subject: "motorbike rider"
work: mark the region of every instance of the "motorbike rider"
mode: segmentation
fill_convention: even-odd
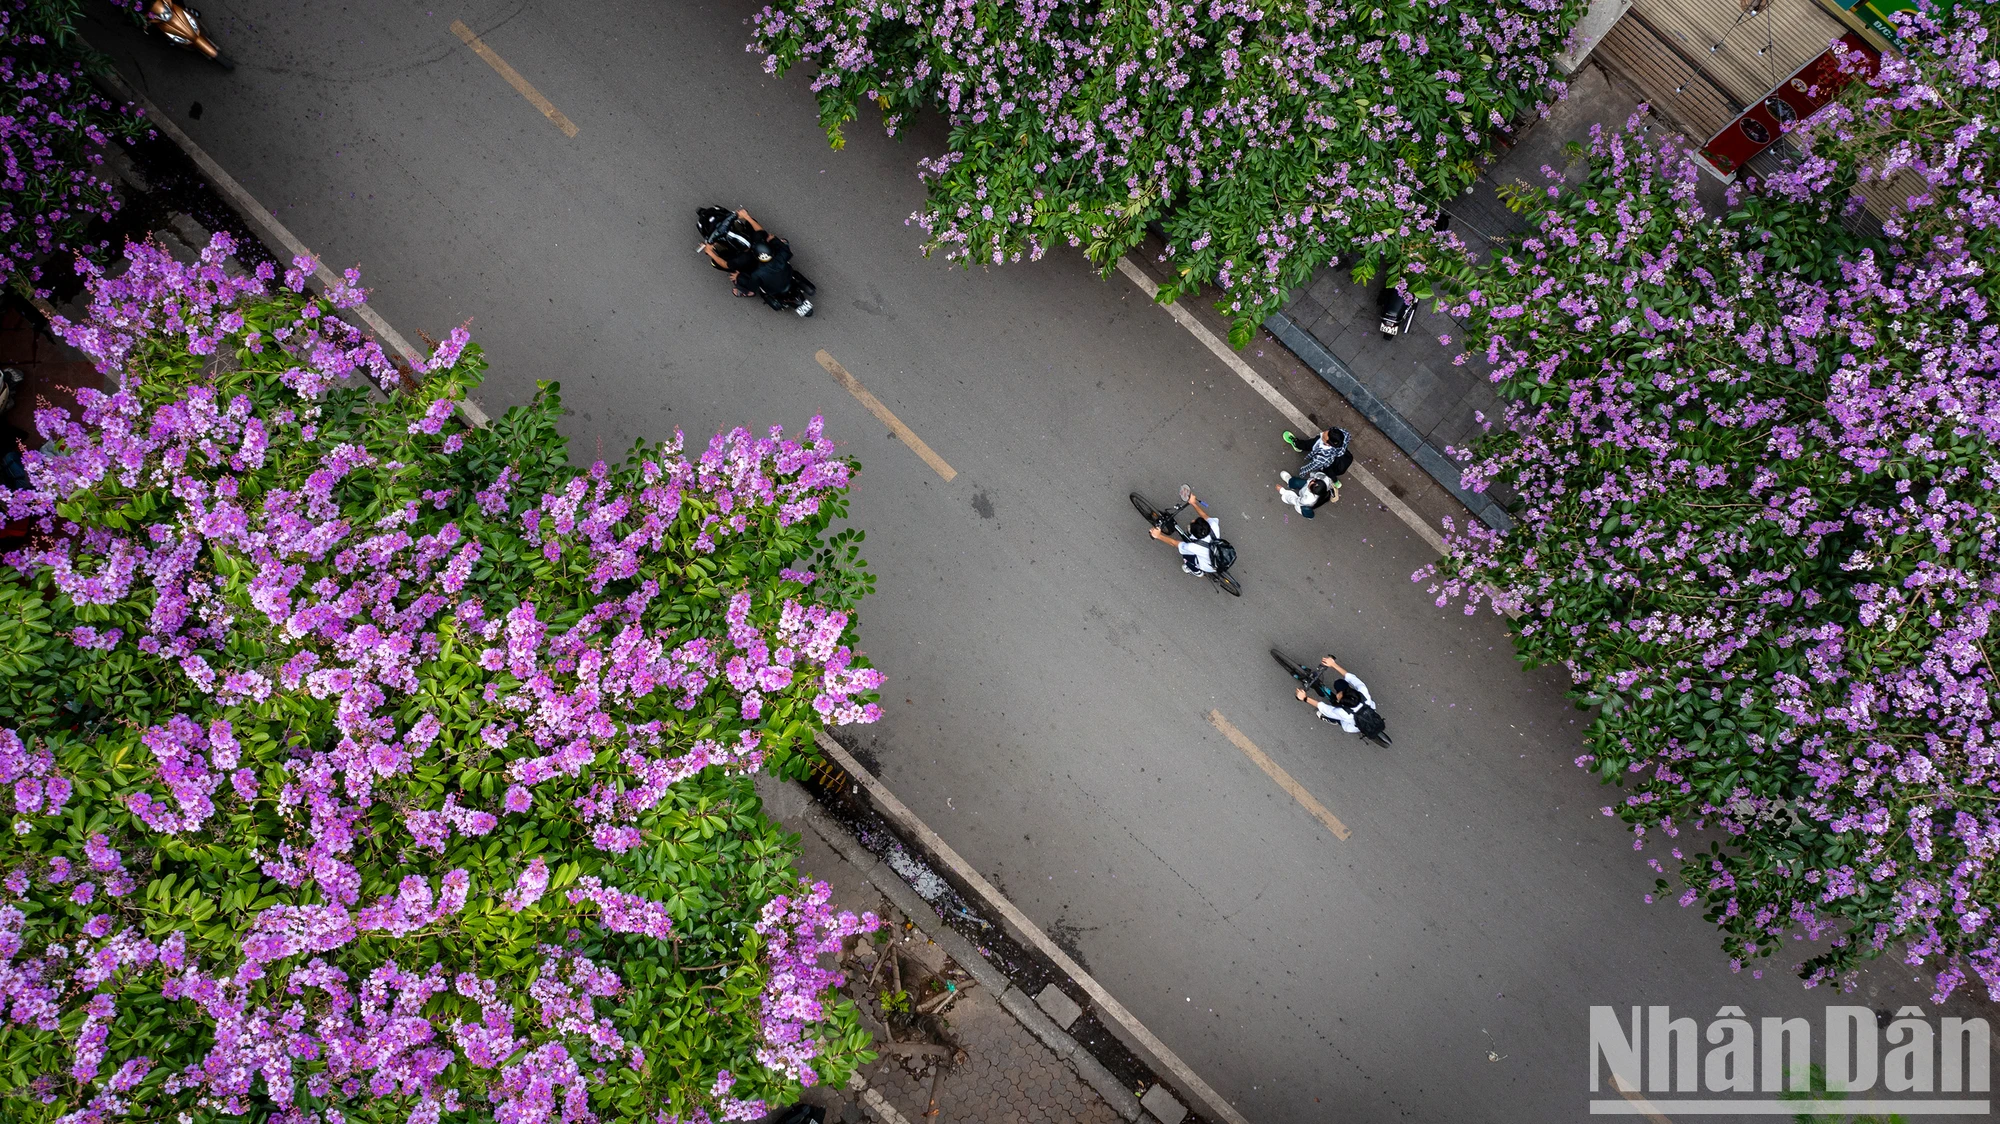
[[[1151,537],[1159,541],[1176,545],[1186,573],[1194,575],[1206,575],[1217,573],[1215,546],[1220,540],[1215,528],[1213,519],[1190,491],[1187,503],[1196,510],[1198,517],[1190,524],[1185,538],[1176,538],[1155,527],[1150,529]]]
[[[793,287],[793,273],[788,264],[792,255],[789,245],[782,239],[767,235],[755,245],[746,267],[734,275],[739,289],[747,289],[750,295],[761,297],[774,309],[783,308],[783,300]]]
[[[1364,711],[1374,711],[1372,695],[1363,681],[1340,665],[1332,655],[1326,655],[1320,665],[1331,669],[1339,678],[1327,683],[1335,696],[1331,703],[1311,697],[1303,687],[1296,691],[1296,697],[1314,708],[1323,720],[1340,726],[1349,733],[1363,733],[1363,723],[1380,730],[1380,715],[1364,715]]]
[[[769,246],[773,243],[782,247],[786,244],[772,235],[755,220],[746,209],[738,209],[735,213],[749,228],[748,235],[732,229],[711,242],[704,242],[696,249],[708,256],[716,268],[729,273],[738,297],[764,296],[749,283],[747,276],[763,263],[760,255],[769,255]]]

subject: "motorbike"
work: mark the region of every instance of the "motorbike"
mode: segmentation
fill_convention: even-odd
[[[234,71],[235,62],[222,53],[213,41],[208,38],[201,25],[199,11],[183,5],[176,0],[152,0],[144,13],[148,29],[156,30],[171,42],[196,52],[214,61],[226,71]]]
[[[1416,310],[1415,303],[1404,290],[1392,287],[1386,287],[1380,299],[1381,314],[1378,324],[1378,329],[1385,339],[1393,339],[1410,331],[1413,325]]]
[[[697,228],[703,243],[698,252],[711,248],[730,265],[715,265],[734,274],[739,293],[758,296],[775,311],[791,311],[803,318],[813,316],[816,287],[803,273],[790,266],[791,251],[787,242],[755,227],[734,209],[708,205],[697,209]]]
[[[1405,290],[1386,284],[1377,302],[1381,312],[1378,329],[1384,338],[1392,339],[1410,332],[1413,326],[1417,300]],[[1430,228],[1434,234],[1441,234],[1450,228],[1450,214],[1440,210],[1431,221]]]

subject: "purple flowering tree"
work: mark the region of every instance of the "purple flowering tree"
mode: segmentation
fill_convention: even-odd
[[[1582,764],[1626,792],[1605,814],[1623,817],[1683,906],[1701,905],[1739,966],[1783,952],[1811,982],[1844,980],[1862,960],[1889,950],[1933,972],[1940,998],[1974,974],[2000,999],[2000,723],[1993,615],[2000,602],[2000,286],[1992,269],[2000,223],[2000,58],[1992,6],[1960,6],[1948,27],[1924,16],[1910,22],[1911,51],[1805,125],[1809,154],[1797,169],[1706,215],[1694,196],[1698,173],[1679,138],[1654,146],[1632,130],[1596,136],[1586,182],[1540,196],[1531,235],[1475,274],[1454,308],[1511,405],[1465,468],[1469,486],[1505,483],[1522,499],[1511,534],[1464,530],[1431,577],[1440,596],[1517,611],[1522,659],[1568,667],[1579,703],[1598,709]],[[1841,221],[1870,192],[1899,204],[1879,238],[1848,235]],[[1902,170],[1916,173],[1917,195],[1889,186]]]
[[[1176,279],[1163,290],[1168,300],[1214,283],[1241,347],[1264,316],[1336,254],[1361,263],[1362,274],[1404,261],[1404,240],[1421,240],[1436,207],[1471,185],[1491,131],[1543,110],[1564,88],[1550,65],[1583,5],[1575,0],[1504,0],[1482,5],[1214,0],[1121,5],[1091,2],[976,4],[971,0],[782,0],[757,16],[755,44],[773,74],[810,63],[823,125],[838,148],[843,127],[873,101],[891,133],[919,110],[942,109],[951,125],[948,151],[920,162],[929,203],[912,218],[928,232],[927,252],[992,264],[1038,258],[1052,245],[1080,247],[1103,269],[1142,240],[1151,221],[1164,224]]]
[[[119,202],[112,184],[99,174],[111,138],[134,135],[143,128],[136,115],[99,95],[89,82],[84,51],[73,30],[75,0],[0,0],[0,277],[33,287],[38,263],[59,252],[103,249],[85,244],[91,225],[115,212]]]
[[[38,419],[51,444],[28,458],[33,490],[0,494],[0,509],[39,528],[0,579],[0,905],[0,1116],[25,1122],[252,1118],[284,1121],[489,1119],[505,1123],[748,1120],[818,1080],[846,1081],[869,1041],[820,956],[876,920],[832,911],[825,886],[799,882],[793,841],[758,808],[751,773],[801,768],[817,726],[875,720],[878,675],[851,651],[850,611],[871,582],[849,541],[825,539],[853,472],[813,421],[799,437],[735,430],[689,451],[676,439],[579,471],[565,462],[554,387],[482,430],[458,427],[452,413],[483,367],[462,328],[434,350],[418,392],[403,391],[382,352],[333,314],[362,298],[355,275],[323,298],[304,294],[305,262],[282,278],[227,269],[221,235],[191,268],[143,245],[115,280],[90,269],[88,316],[56,327],[121,387]]]

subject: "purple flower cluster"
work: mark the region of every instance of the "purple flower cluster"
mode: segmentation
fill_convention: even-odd
[[[65,252],[95,252],[106,247],[86,243],[91,225],[114,214],[120,205],[115,186],[100,173],[112,138],[136,135],[141,128],[135,111],[115,106],[96,91],[75,45],[63,6],[26,0],[5,0],[0,3],[0,200],[0,276],[37,278],[40,262]]]
[[[2000,227],[2000,71],[1991,6],[1968,7],[1947,22],[1905,14],[1912,50],[1804,125],[1807,156],[1796,168],[1730,201],[1736,213],[1718,222],[1697,203],[1693,159],[1676,137],[1654,147],[1635,131],[1597,134],[1588,181],[1550,195],[1529,238],[1477,275],[1452,311],[1470,320],[1473,351],[1513,403],[1464,471],[1468,488],[1505,484],[1523,500],[1513,533],[1456,535],[1435,591],[1519,613],[1523,654],[1570,669],[1581,699],[1600,708],[1584,764],[1629,790],[1615,808],[1638,837],[1704,832],[1725,845],[1715,851],[1670,842],[1685,905],[1704,904],[1739,964],[1807,941],[1802,973],[1811,981],[1840,980],[1862,959],[1899,946],[1906,963],[1932,966],[1941,999],[1974,973],[2000,999],[2000,810],[2000,689],[1992,659],[2000,588],[2000,327],[1991,249]],[[1847,236],[1841,224],[1867,197],[1888,214],[1881,238]]]
[[[605,886],[595,876],[580,879],[578,889],[569,892],[568,899],[573,903],[588,901],[598,907],[600,924],[606,929],[615,932],[636,933],[660,940],[670,940],[672,927],[671,915],[663,904]]]
[[[919,109],[942,108],[953,128],[950,152],[920,162],[930,202],[912,217],[949,258],[994,263],[1039,258],[1050,245],[1082,246],[1101,267],[1139,242],[1155,217],[1167,224],[1177,295],[1213,281],[1236,320],[1253,322],[1333,255],[1393,258],[1396,242],[1422,236],[1431,200],[1453,197],[1471,183],[1489,132],[1541,111],[1565,89],[1549,59],[1562,49],[1580,6],[1563,0],[1518,0],[1486,6],[1317,0],[1273,7],[1243,0],[1151,1],[1128,9],[1085,3],[974,4],[971,0],[785,0],[756,16],[757,41],[769,72],[812,63],[823,122],[835,141],[866,100],[880,105],[890,132]]]
[[[24,458],[33,488],[0,494],[0,507],[38,532],[0,579],[61,601],[52,636],[91,680],[74,697],[166,700],[0,731],[0,780],[17,814],[0,847],[0,1026],[42,1030],[61,1055],[26,1060],[44,1094],[100,1121],[129,1112],[269,1116],[286,1124],[331,1124],[378,1101],[420,1122],[474,1108],[510,1122],[611,1120],[635,1088],[650,1112],[740,1114],[764,1095],[784,1095],[828,1051],[809,1036],[815,1022],[850,1020],[811,959],[854,922],[788,903],[783,845],[736,847],[755,831],[782,838],[770,820],[732,811],[725,852],[677,833],[702,809],[749,807],[749,775],[820,722],[873,722],[881,676],[850,649],[849,581],[821,582],[780,562],[812,557],[852,474],[814,418],[801,437],[736,429],[684,458],[680,436],[619,468],[541,463],[554,411],[468,434],[450,423],[458,395],[477,381],[478,353],[461,329],[436,348],[419,392],[404,392],[380,350],[336,315],[363,296],[355,275],[322,298],[303,293],[312,263],[245,274],[225,264],[232,246],[220,235],[192,266],[140,244],[116,278],[89,268],[89,316],[56,329],[118,382],[115,394],[80,393],[81,417],[46,409],[36,419],[50,443]],[[710,950],[746,981],[741,996],[626,1012],[628,965],[659,1004],[685,945]],[[774,924],[761,956],[678,879],[699,876],[725,903]],[[103,792],[71,780],[102,760],[139,776]],[[359,375],[390,391],[383,405],[348,387]],[[671,1080],[646,1063],[664,1051],[677,1058]],[[69,822],[103,825],[76,843]]]
[[[839,951],[843,938],[858,933],[875,933],[881,921],[872,911],[858,916],[845,910],[836,914],[830,905],[831,889],[826,882],[802,883],[803,896],[780,895],[767,902],[755,930],[765,939],[770,975],[762,1000],[764,1046],[756,1052],[759,1061],[809,1086],[819,1079],[810,1065],[821,1047],[808,1031],[824,1018],[821,996],[844,983],[843,973],[820,966],[822,955]]]
[[[45,749],[31,753],[14,731],[0,728],[0,792],[11,790],[14,811],[17,817],[14,829],[16,834],[25,834],[32,828],[27,817],[42,816],[56,817],[61,814],[74,790],[72,782],[53,771],[54,755]]]

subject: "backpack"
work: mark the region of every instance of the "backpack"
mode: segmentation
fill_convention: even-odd
[[[1212,560],[1218,572],[1226,572],[1232,568],[1237,559],[1237,552],[1233,545],[1226,540],[1215,538],[1207,543],[1211,551]]]
[[[1372,705],[1364,705],[1352,713],[1360,735],[1366,738],[1378,737],[1386,728],[1386,723]]]
[[[1330,477],[1337,479],[1347,471],[1352,466],[1354,459],[1350,450],[1342,449],[1325,471]]]

